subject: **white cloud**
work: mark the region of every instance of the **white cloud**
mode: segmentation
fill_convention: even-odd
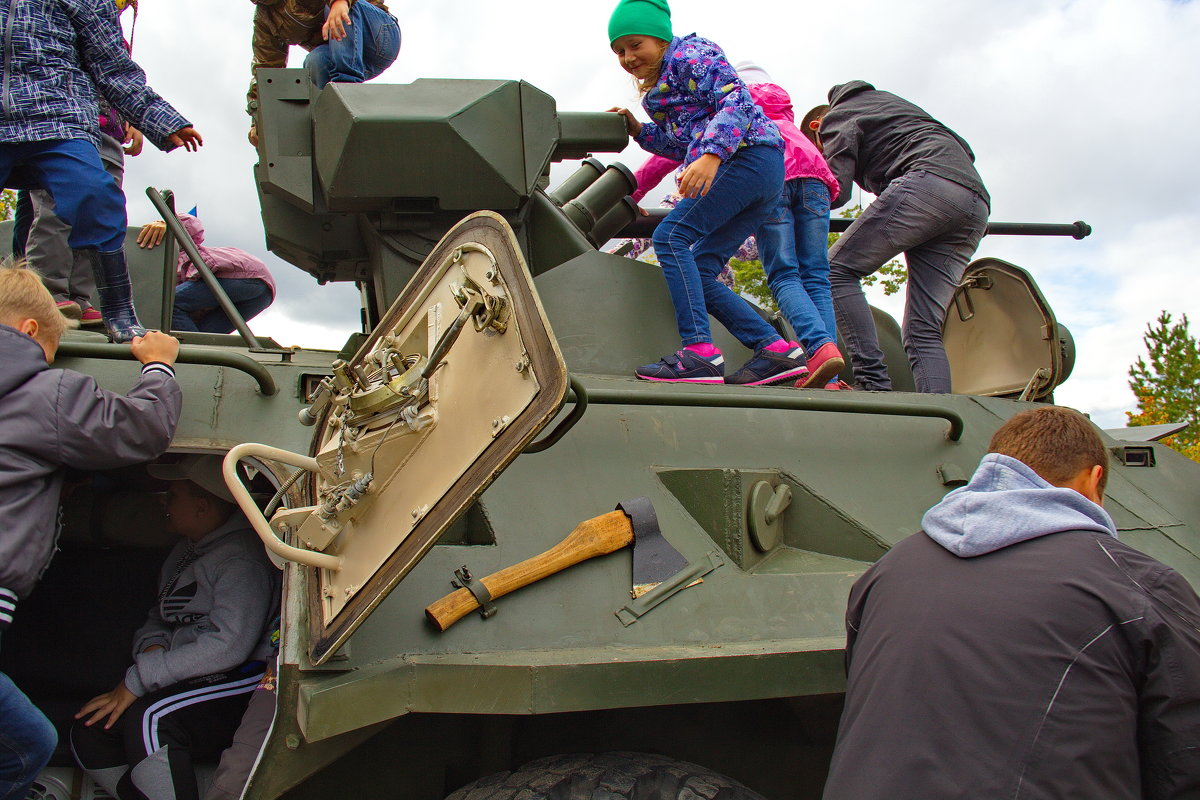
[[[1141,332],[1162,308],[1200,318],[1200,243],[1200,161],[1193,156],[1200,127],[1200,106],[1191,98],[1200,79],[1195,47],[1200,38],[1200,4],[1150,0],[963,2],[948,0],[861,0],[854,4],[807,4],[800,16],[759,5],[738,16],[716,0],[677,0],[673,7],[676,32],[696,31],[722,44],[734,59],[754,58],[789,90],[801,111],[822,101],[830,85],[861,77],[922,105],[970,141],[993,199],[993,220],[1067,222],[1083,218],[1096,228],[1088,240],[986,238],[979,254],[1004,258],[1031,270],[1059,317],[1075,334],[1079,353],[1075,374],[1056,395],[1107,425],[1119,425],[1134,402],[1125,385],[1128,367],[1141,350]],[[252,3],[186,3],[143,2],[133,52],[158,90],[192,118],[207,140],[200,154],[148,152],[128,162],[127,187],[132,221],[148,219],[153,213],[141,190],[147,185],[173,187],[183,208],[198,205],[213,244],[233,244],[265,256],[243,109],[249,71]],[[629,82],[607,49],[605,30],[611,3],[577,5],[566,15],[562,3],[528,0],[517,7],[474,0],[445,0],[436,4],[392,3],[404,33],[400,59],[380,80],[403,83],[422,77],[525,79],[555,97],[562,110],[596,110],[637,103]],[[342,338],[358,324],[357,297],[345,287],[317,288],[312,278],[269,255],[281,288],[281,301],[254,325],[292,343]],[[635,167],[643,156],[632,147],[618,158]],[[311,340],[304,331],[318,318]]]

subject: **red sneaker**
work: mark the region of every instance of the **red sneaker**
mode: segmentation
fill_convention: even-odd
[[[57,308],[62,315],[68,319],[73,320],[80,320],[82,312],[80,306],[76,303],[72,301],[62,301],[56,303]]]
[[[82,311],[79,318],[81,326],[99,326],[103,324],[103,318],[101,312],[94,308],[89,306],[88,308]]]
[[[845,367],[845,362],[835,343],[829,342],[816,349],[807,360],[809,375],[802,383],[797,382],[797,388],[809,388],[822,386],[837,375]]]
[[[839,379],[828,382],[825,386],[825,390],[834,391],[852,391],[853,387],[845,381]]]

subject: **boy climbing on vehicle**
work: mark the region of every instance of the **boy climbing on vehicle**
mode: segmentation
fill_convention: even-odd
[[[127,225],[124,195],[102,165],[99,153],[97,90],[148,139],[165,152],[179,146],[194,152],[203,141],[192,125],[147,85],[144,72],[131,60],[123,41],[113,0],[12,0],[0,6],[0,30],[5,31],[5,45],[0,64],[5,91],[0,116],[0,184],[8,188],[44,188],[53,196],[57,214],[72,228],[68,244],[88,261],[95,276],[106,330],[114,342],[125,343],[145,334],[134,309],[123,244]]]

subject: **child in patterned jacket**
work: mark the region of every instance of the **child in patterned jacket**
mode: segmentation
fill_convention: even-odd
[[[72,229],[67,243],[91,266],[99,293],[104,324],[112,341],[124,344],[146,333],[134,311],[124,249],[127,221],[124,195],[100,162],[97,91],[150,141],[165,152],[178,147],[195,152],[203,140],[191,124],[147,85],[145,75],[126,50],[118,22],[118,9],[112,0],[11,0],[0,5],[0,28],[5,31],[5,48],[0,65],[5,96],[0,115],[0,184],[10,188],[47,189],[55,201],[56,212]]]
[[[657,227],[652,240],[668,285],[683,346],[673,354],[634,371],[639,379],[670,382],[763,384],[785,382],[807,372],[799,344],[787,342],[741,298],[716,279],[728,257],[764,222],[783,186],[783,141],[778,129],[756,105],[719,46],[696,35],[673,37],[667,0],[620,0],[609,21],[609,42],[622,67],[636,79],[651,122],[643,124],[627,109],[611,109],[623,115],[628,131],[645,150],[684,162],[679,184],[682,201]],[[709,312],[755,354],[738,372],[725,379],[723,354],[713,345],[708,320]]]

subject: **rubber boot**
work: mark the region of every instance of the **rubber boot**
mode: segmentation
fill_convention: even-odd
[[[131,286],[128,274],[124,250],[101,252],[94,248],[82,248],[77,250],[91,265],[100,298],[100,307],[106,331],[110,339],[116,343],[127,343],[139,336],[144,336],[147,332],[138,320],[132,299]]]

